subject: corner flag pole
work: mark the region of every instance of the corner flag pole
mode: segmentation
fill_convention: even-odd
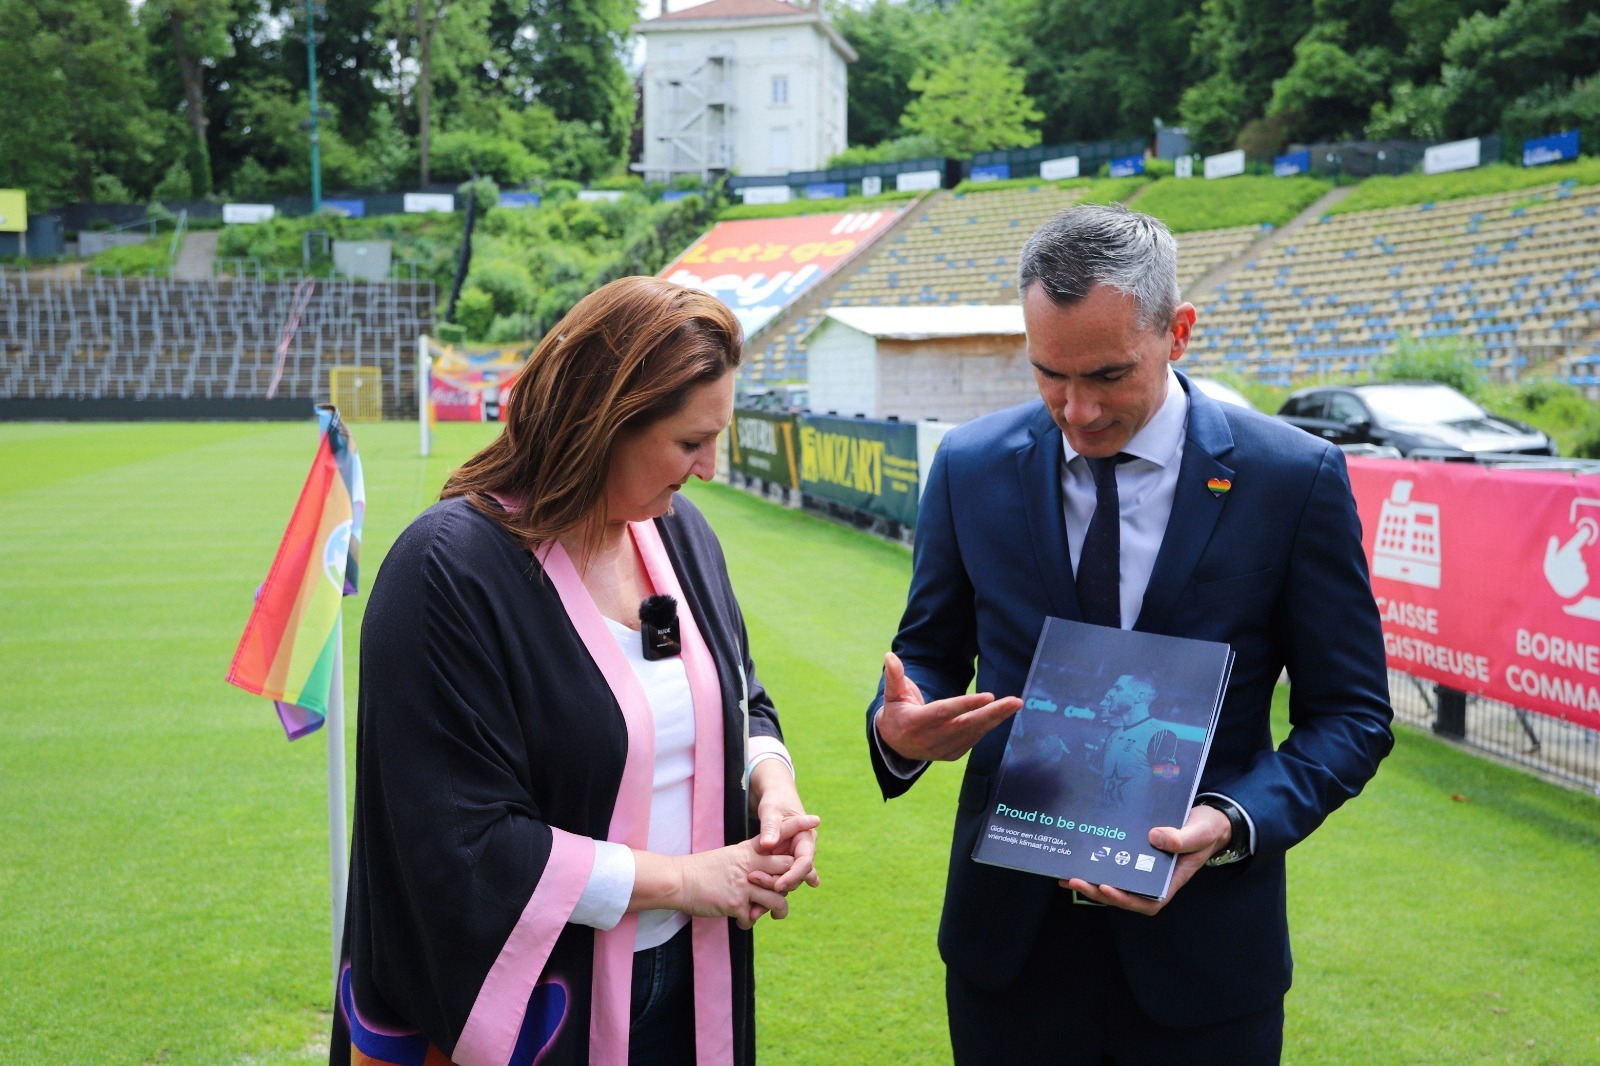
[[[348,872],[348,859],[346,839],[346,807],[342,620],[342,613],[335,629],[331,683],[324,729],[327,740],[327,805],[328,809],[331,910],[332,971],[335,989],[339,978]]]
[[[417,360],[417,383],[418,413],[420,432],[420,454],[424,459],[431,455],[432,432],[431,405],[431,377],[432,361],[429,352],[429,339],[426,334],[418,337]]]

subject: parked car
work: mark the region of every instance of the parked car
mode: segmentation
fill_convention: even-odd
[[[774,386],[753,386],[741,391],[738,397],[737,406],[743,409],[753,409],[778,412],[789,411],[805,411],[808,407],[808,386],[804,384],[781,384]]]
[[[1277,414],[1281,419],[1340,445],[1370,445],[1392,447],[1405,456],[1424,449],[1472,454],[1483,453],[1557,455],[1556,445],[1545,433],[1521,423],[1490,414],[1466,396],[1449,386],[1428,382],[1392,382],[1340,387],[1328,386],[1305,388],[1290,395]]]
[[[1245,396],[1231,386],[1215,379],[1189,374],[1189,381],[1202,392],[1214,400],[1252,410],[1256,410],[1255,405]]]

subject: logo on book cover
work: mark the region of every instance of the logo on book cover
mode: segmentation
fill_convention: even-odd
[[[1152,855],[1141,853],[1137,858],[1135,865],[1135,869],[1140,872],[1153,872],[1155,859]]]
[[[1098,862],[1104,859],[1109,859],[1111,855],[1111,850],[1109,846],[1101,846],[1094,849],[1090,855],[1090,861]]]
[[[1174,731],[1169,729],[1162,729],[1155,733],[1150,739],[1147,745],[1147,757],[1149,761],[1152,776],[1160,780],[1170,780],[1175,778],[1182,772],[1177,757],[1178,739]]]
[[[1131,856],[1129,852],[1125,851],[1118,851],[1114,857],[1115,863],[1120,866],[1126,866],[1131,860]]]

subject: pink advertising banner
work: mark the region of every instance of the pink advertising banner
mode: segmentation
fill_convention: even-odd
[[[673,282],[706,291],[724,301],[736,314],[748,340],[799,296],[885,232],[903,208],[895,204],[886,209],[863,212],[720,222],[659,275]]]
[[[1390,666],[1415,676],[1600,730],[1600,476],[1447,463],[1351,458],[1349,464]]]

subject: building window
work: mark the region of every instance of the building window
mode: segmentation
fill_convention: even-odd
[[[787,105],[789,101],[789,87],[786,75],[776,75],[771,78],[771,104],[776,105]]]
[[[684,46],[682,42],[671,42],[666,45],[665,52],[667,60],[677,60],[682,59],[684,52]]]
[[[775,128],[770,131],[770,168],[775,171],[786,172],[790,169],[790,153],[789,132],[788,128]]]

